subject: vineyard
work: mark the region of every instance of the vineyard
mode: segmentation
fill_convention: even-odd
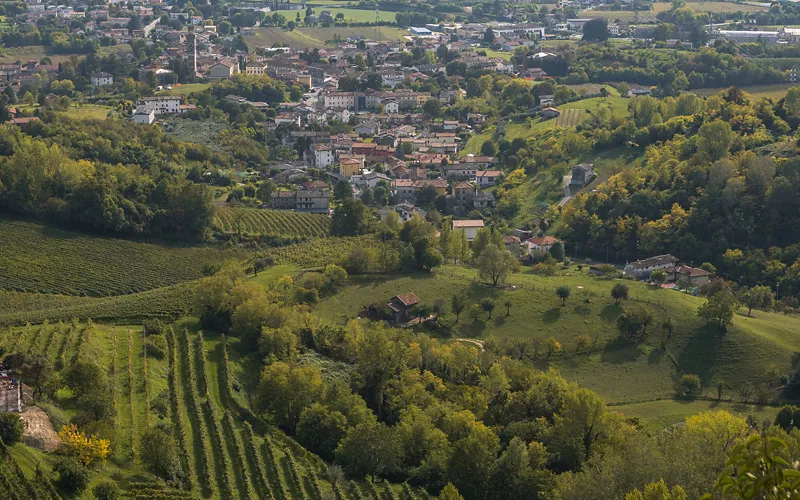
[[[356,237],[344,237],[320,239],[315,239],[295,245],[284,247],[270,248],[259,253],[259,256],[272,256],[277,264],[293,264],[303,267],[318,267],[333,263],[342,263],[355,248],[362,248],[376,252],[381,247],[382,243],[376,239],[375,234]]]
[[[148,318],[173,318],[185,314],[191,308],[191,291],[194,283],[182,283],[177,285],[165,287],[134,294],[108,297],[86,297],[8,292],[0,292],[0,326],[19,325],[29,322],[34,324],[49,320],[53,321],[62,320],[66,321],[73,318],[92,319],[105,322],[124,323],[132,323]]]
[[[208,246],[186,247],[162,245],[88,235],[56,229],[41,224],[12,220],[0,220],[0,234],[4,235],[0,249],[0,290],[23,292],[97,297],[137,293],[200,278],[228,255],[226,251]]]
[[[162,360],[148,356],[144,347],[146,338],[141,327],[117,327],[74,321],[6,329],[0,332],[0,350],[44,355],[55,361],[55,368],[61,372],[83,357],[97,360],[108,366],[114,407],[112,462],[125,472],[128,498],[175,499],[189,498],[282,500],[335,498],[339,500],[370,498],[411,500],[428,498],[427,494],[404,485],[376,484],[339,480],[333,484],[326,480],[327,465],[280,431],[268,425],[250,411],[247,401],[236,389],[242,384],[234,378],[241,371],[234,339],[228,340],[223,336],[205,337],[189,319],[165,331],[167,350]],[[173,430],[184,475],[183,489],[171,489],[158,482],[143,481],[138,444],[147,428],[162,422]],[[31,477],[13,470],[14,461],[0,454],[0,498],[59,498],[49,495],[50,481],[24,482]],[[67,398],[57,401],[67,420],[79,412]],[[43,455],[44,460],[35,468],[49,478],[52,456]],[[154,401],[160,397],[166,398],[166,408],[156,411]],[[17,494],[2,495],[7,491],[13,491]]]
[[[582,116],[582,110],[578,109],[563,109],[560,114],[556,119],[555,123],[555,127],[570,128],[578,127],[577,126],[581,120]]]
[[[325,215],[274,210],[268,210],[252,208],[231,208],[227,207],[218,209],[214,221],[214,226],[220,231],[239,234],[260,235],[288,238],[304,239],[325,237],[328,233],[330,222],[330,218]]]

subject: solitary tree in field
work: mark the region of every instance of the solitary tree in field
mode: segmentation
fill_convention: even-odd
[[[561,344],[554,337],[550,337],[544,341],[546,351],[548,360],[552,354],[561,350]]]
[[[557,287],[556,292],[557,296],[562,299],[562,307],[566,305],[566,300],[570,295],[571,291],[569,287],[565,285],[564,285]]]
[[[748,316],[752,316],[752,309],[754,308],[762,310],[767,310],[773,306],[774,298],[772,290],[766,286],[755,286],[744,293],[742,300],[745,306],[748,307]]]
[[[624,299],[628,299],[629,295],[629,288],[627,284],[622,283],[618,283],[613,286],[611,292],[611,296],[616,300],[616,304],[620,304],[620,301]]]
[[[454,324],[458,323],[460,314],[463,312],[466,307],[466,301],[464,296],[460,294],[454,294],[451,299],[451,308],[456,317]]]
[[[725,331],[728,325],[732,323],[734,314],[738,308],[739,304],[734,295],[730,292],[726,290],[722,290],[709,297],[706,303],[698,308],[698,315],[709,324],[713,324],[723,331]]]
[[[488,319],[491,319],[492,313],[496,305],[494,300],[490,298],[486,297],[488,298],[484,298],[481,302],[481,308],[484,310],[488,312]]]
[[[701,381],[698,375],[694,374],[684,374],[681,378],[678,384],[679,395],[684,395],[684,394],[692,396],[698,394],[701,389]]]
[[[488,279],[494,287],[505,281],[509,274],[516,271],[519,264],[517,259],[506,249],[501,249],[493,243],[489,243],[480,255],[478,259],[478,265],[481,278]]]

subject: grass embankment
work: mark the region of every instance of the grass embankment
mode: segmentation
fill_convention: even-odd
[[[354,317],[369,304],[386,302],[395,294],[411,291],[416,293],[424,303],[431,305],[437,299],[449,300],[454,293],[467,293],[470,304],[478,304],[483,297],[494,297],[497,305],[491,321],[483,311],[474,318],[464,312],[457,324],[451,312],[445,315],[442,322],[452,326],[452,336],[482,339],[492,338],[504,342],[530,341],[529,349],[548,337],[554,337],[562,344],[562,352],[547,359],[540,348],[537,362],[541,368],[556,367],[566,378],[598,392],[610,403],[641,402],[673,397],[677,380],[682,374],[695,373],[701,377],[705,395],[716,396],[716,383],[722,381],[726,387],[725,396],[739,400],[738,389],[745,381],[756,383],[769,380],[767,372],[773,364],[778,373],[790,373],[792,352],[800,350],[800,339],[790,333],[800,328],[800,320],[775,313],[757,312],[752,318],[737,314],[731,327],[723,334],[706,328],[696,314],[704,299],[628,281],[632,299],[616,306],[609,292],[615,282],[588,276],[573,266],[562,275],[550,277],[537,276],[526,269],[508,280],[518,289],[502,291],[471,281],[477,277],[475,270],[446,266],[443,274],[353,279],[353,283],[337,295],[325,299],[315,307],[316,313],[325,320],[341,321],[345,317]],[[640,345],[618,343],[615,321],[624,308],[647,307],[655,316],[648,340]],[[661,346],[664,335],[661,325],[668,317],[676,327],[665,351]],[[554,291],[560,285],[570,286],[572,294],[563,308]],[[575,337],[587,334],[592,340],[592,348],[577,353]],[[511,300],[510,315],[506,316],[505,300]]]

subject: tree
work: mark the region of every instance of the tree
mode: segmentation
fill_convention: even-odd
[[[679,395],[688,395],[693,396],[699,393],[701,389],[701,382],[699,377],[695,374],[684,374],[680,379],[678,383],[678,389]]]
[[[347,435],[348,427],[347,418],[340,412],[318,403],[316,403],[303,410],[297,425],[297,440],[305,447],[311,451],[318,454],[326,460],[333,460],[335,451],[341,440]]]
[[[84,432],[78,430],[75,424],[68,425],[64,425],[58,434],[61,450],[65,454],[75,458],[82,465],[88,465],[104,461],[110,452],[110,445],[108,440],[101,439],[93,435],[88,437]]]
[[[665,282],[667,278],[666,272],[662,269],[657,269],[652,271],[650,275],[650,280],[659,285]]]
[[[457,488],[451,483],[447,483],[444,488],[440,491],[438,498],[440,500],[464,500],[464,497],[460,495]]]
[[[447,466],[447,479],[464,494],[465,498],[472,499],[484,498],[486,495],[493,466],[500,448],[499,438],[492,430],[480,422],[476,422],[471,428],[467,436],[453,443],[452,450]]]
[[[67,457],[63,457],[58,461],[54,467],[54,471],[58,474],[58,478],[57,483],[60,488],[72,494],[79,494],[85,490],[89,483],[90,479],[90,472],[81,462],[73,458]]]
[[[609,37],[608,28],[608,21],[604,18],[595,18],[585,23],[583,27],[583,35],[582,39],[585,41],[600,42],[606,41]]]
[[[698,153],[708,161],[715,161],[720,159],[727,155],[734,141],[735,135],[728,121],[717,120],[703,123],[698,132],[697,139]]]
[[[495,287],[499,284],[504,282],[510,273],[515,272],[518,268],[519,264],[517,259],[505,248],[501,249],[492,242],[481,252],[478,262],[479,274],[482,279],[488,279]]]
[[[768,310],[774,305],[774,296],[770,287],[759,285],[747,290],[742,297],[742,301],[745,306],[748,307],[748,316],[752,316],[752,309]]]
[[[494,309],[496,305],[494,300],[488,297],[484,298],[481,302],[481,307],[484,311],[488,312],[488,319],[491,319],[491,316]]]
[[[626,500],[686,500],[687,496],[684,490],[680,486],[676,485],[670,490],[667,486],[663,479],[658,482],[645,485],[643,493],[636,488],[624,496]]]
[[[171,480],[179,477],[180,464],[179,466],[177,447],[174,438],[159,427],[152,427],[143,434],[140,440],[140,455],[142,462],[149,471],[163,480]]]
[[[334,199],[338,200],[342,200],[350,198],[353,198],[353,193],[352,188],[349,183],[345,180],[340,180],[334,187]]]
[[[217,26],[217,32],[221,35],[227,35],[231,33],[232,26],[230,22],[228,21],[221,21]]]
[[[548,360],[552,354],[561,351],[561,344],[554,337],[550,337],[544,340],[544,344],[547,354]]]
[[[570,296],[571,292],[570,287],[565,285],[564,285],[557,287],[556,292],[557,296],[562,299],[562,307],[566,305],[566,299]]]
[[[485,156],[494,157],[497,153],[496,145],[490,138],[482,143],[481,148],[481,155]]]
[[[397,442],[393,433],[385,424],[374,421],[370,421],[352,428],[340,443],[335,453],[337,461],[341,463],[348,475],[360,478],[370,475],[388,475],[397,469],[399,453]]]
[[[119,488],[114,481],[108,480],[101,480],[94,485],[91,491],[96,500],[116,500],[121,497]]]
[[[293,433],[304,409],[321,400],[323,395],[324,385],[321,374],[318,369],[312,366],[293,366],[283,362],[275,362],[262,370],[258,392],[258,406],[262,411],[271,415],[277,424]]]
[[[556,261],[560,262],[564,260],[565,255],[564,248],[561,242],[556,241],[550,248],[549,253]]]
[[[616,304],[620,304],[621,300],[627,300],[629,296],[629,288],[627,284],[621,283],[617,283],[612,287],[611,294],[612,298],[615,298]]]
[[[580,388],[566,393],[560,411],[554,416],[553,441],[547,448],[559,456],[559,465],[569,470],[576,470],[589,459],[595,446],[606,434],[608,427],[605,423],[606,418],[606,404],[596,393],[584,388]]]
[[[646,339],[648,333],[647,329],[653,320],[653,314],[647,309],[643,307],[638,307],[630,311],[626,311],[617,318],[616,324],[622,338],[629,342],[640,343]]]
[[[740,305],[731,291],[722,290],[709,297],[705,304],[701,305],[698,309],[698,316],[704,320],[709,324],[715,324],[720,330],[725,331],[728,325],[732,323],[734,314]]]
[[[495,36],[494,32],[491,27],[487,27],[484,33],[483,38],[484,42],[488,44],[492,44],[495,40]]]
[[[271,179],[267,179],[260,182],[256,194],[257,198],[265,205],[269,204],[272,196],[276,189],[275,183]]]
[[[346,198],[334,211],[330,228],[331,235],[338,236],[355,236],[368,233],[369,227],[368,212],[362,201],[351,198]]]
[[[747,500],[753,500],[763,498],[796,498],[800,491],[800,482],[793,464],[784,458],[789,452],[788,446],[781,439],[774,437],[763,437],[757,433],[750,436],[747,441],[736,446],[725,464],[725,468],[716,483],[715,489],[723,495],[730,495]]]
[[[21,441],[24,431],[24,424],[18,413],[4,412],[0,412],[0,438],[3,444],[9,446]]]
[[[451,298],[451,308],[456,317],[454,324],[458,323],[460,314],[463,312],[466,307],[466,298],[461,294],[454,294]]]

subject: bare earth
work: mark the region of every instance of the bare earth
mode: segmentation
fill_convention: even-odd
[[[23,443],[29,446],[48,452],[54,451],[59,446],[59,441],[56,433],[49,418],[45,412],[36,406],[26,406],[21,414],[22,419],[25,424],[25,430],[23,436]]]

